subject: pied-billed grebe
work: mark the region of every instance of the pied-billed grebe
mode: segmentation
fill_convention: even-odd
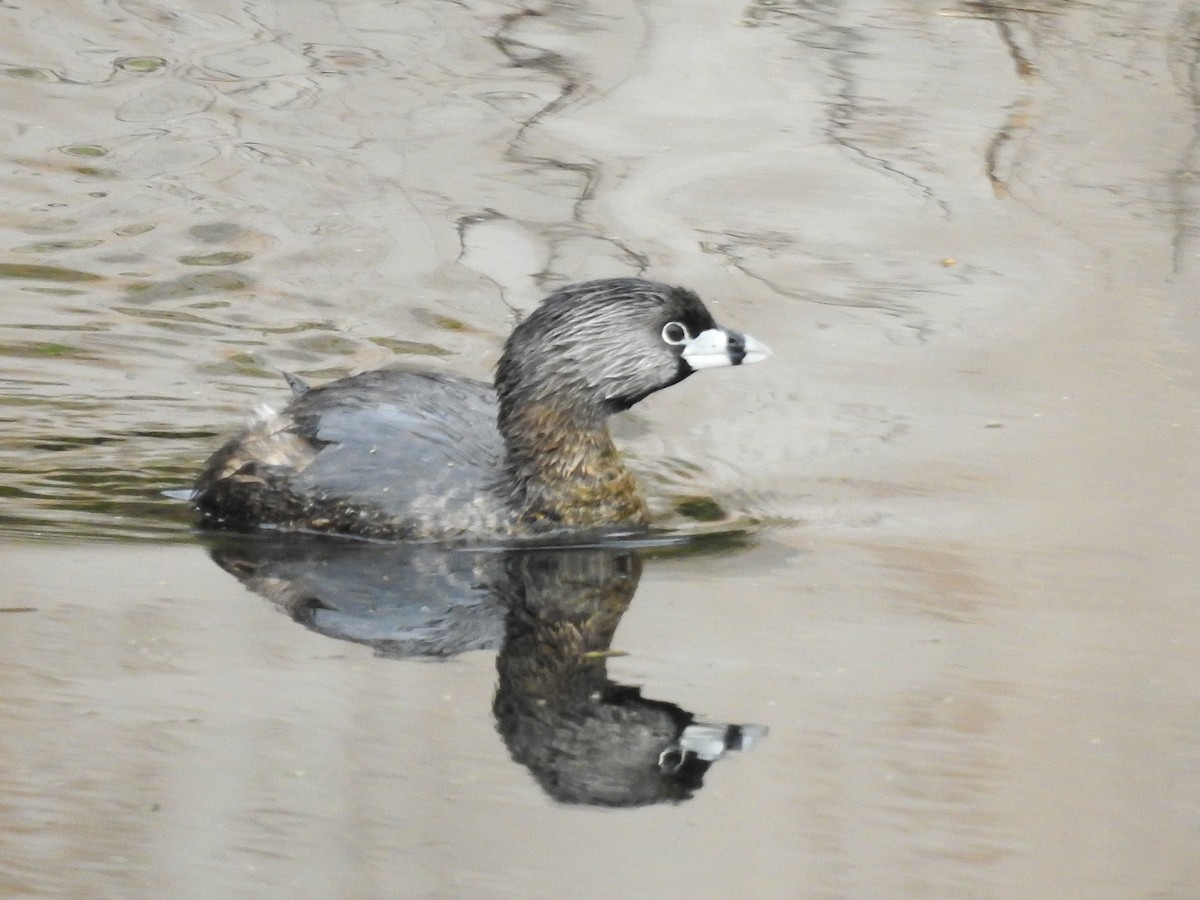
[[[200,475],[193,498],[205,524],[242,530],[262,526],[390,539],[521,536],[561,532],[643,529],[649,513],[634,480],[620,462],[605,419],[700,369],[756,362],[769,356],[768,349],[754,338],[720,328],[694,292],[640,279],[608,279],[567,286],[548,297],[511,333],[497,367],[494,386],[446,374],[398,369],[371,371],[311,389],[289,376],[295,397],[280,413],[268,413],[215,452]]]

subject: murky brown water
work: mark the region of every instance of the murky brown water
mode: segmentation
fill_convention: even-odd
[[[1200,895],[1200,456],[1200,211],[1200,15],[1189,2],[912,2],[634,3],[258,2],[110,0],[69,10],[25,5],[2,12],[0,432],[0,646],[0,893],[5,896],[190,897],[732,896],[854,898],[1194,897]],[[279,368],[321,379],[403,358],[485,377],[512,320],[560,281],[639,272],[697,287],[721,317],[772,343],[769,364],[696,378],[641,405],[618,432],[670,523],[698,510],[764,523],[746,544],[647,555],[639,582],[597,563],[613,598],[585,643],[629,654],[607,660],[606,678],[712,722],[768,725],[769,737],[714,764],[691,800],[618,810],[554,801],[519,734],[563,721],[505,718],[528,687],[519,664],[556,649],[533,633],[531,657],[495,651],[515,626],[485,603],[463,606],[478,647],[437,662],[391,658],[378,629],[412,633],[408,607],[368,620],[246,589],[280,584],[278,564],[216,556],[160,490],[185,484],[207,453],[256,403],[284,398]]]

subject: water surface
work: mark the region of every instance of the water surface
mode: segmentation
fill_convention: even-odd
[[[1187,2],[765,2],[745,4],[261,2],[110,0],[77,10],[7,9],[0,32],[2,245],[0,256],[0,551],[5,573],[0,629],[5,675],[0,693],[0,892],[13,896],[213,897],[699,896],[985,898],[1194,896],[1200,883],[1200,611],[1195,547],[1200,536],[1197,146],[1200,17]],[[284,401],[283,368],[315,381],[400,360],[486,377],[510,325],[557,283],[635,273],[697,287],[719,318],[769,341],[776,355],[761,367],[700,375],[625,415],[616,432],[669,527],[752,526],[749,539],[688,553],[644,553],[635,597],[601,622],[603,679],[711,722],[769,726],[769,736],[714,763],[690,799],[620,809],[554,798],[497,714],[506,621],[477,606],[471,648],[418,660],[363,639],[355,620],[265,595],[216,563],[182,506],[165,498],[257,404]]]

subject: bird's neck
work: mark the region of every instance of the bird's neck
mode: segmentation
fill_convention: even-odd
[[[532,531],[551,531],[561,528],[579,529],[617,527],[645,527],[649,522],[649,512],[634,479],[622,463],[604,420],[585,421],[547,401],[500,409],[499,427],[506,444],[506,469],[516,489],[514,499],[520,518]]]

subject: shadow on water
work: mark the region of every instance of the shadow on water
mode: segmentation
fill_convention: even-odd
[[[493,706],[498,729],[513,759],[528,768],[548,795],[561,802],[609,806],[637,806],[691,798],[711,765],[731,750],[746,750],[767,733],[765,726],[702,722],[673,703],[642,697],[639,687],[613,682],[606,674],[613,636],[636,591],[645,555],[695,552],[692,543],[644,546],[628,543],[589,547],[471,549],[422,544],[376,544],[305,535],[271,536],[214,535],[210,555],[221,566],[310,629],[330,637],[370,645],[379,655],[394,659],[443,658],[470,650],[497,650],[498,685]]]

